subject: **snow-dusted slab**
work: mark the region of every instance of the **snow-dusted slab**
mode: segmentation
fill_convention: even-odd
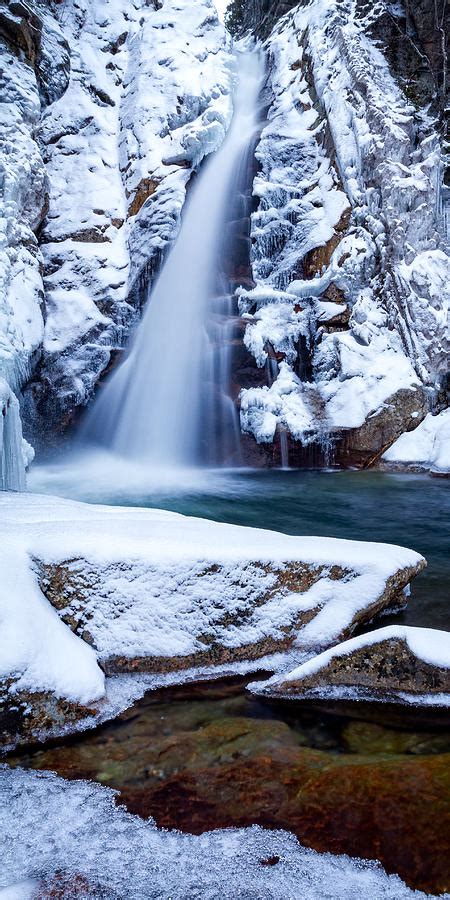
[[[263,684],[253,685],[253,689],[266,695],[289,699],[380,701],[427,706],[450,706],[450,633],[431,629],[394,625],[355,637],[312,658],[287,674],[277,675]]]
[[[383,463],[393,464],[397,467],[428,470],[435,474],[446,475],[450,474],[450,408],[435,416],[429,413],[416,429],[401,436],[384,454],[382,458]]]
[[[378,863],[319,853],[301,846],[293,835],[280,831],[267,831],[260,827],[209,832],[200,836],[159,830],[153,823],[131,815],[114,803],[114,792],[110,789],[80,781],[68,782],[51,774],[9,770],[3,766],[0,770],[0,839],[2,850],[0,889],[17,889],[17,893],[8,893],[7,897],[36,898],[46,896],[72,896],[72,888],[82,889],[83,895],[132,899],[170,897],[176,900],[191,898],[234,900],[239,896],[263,900],[300,897],[304,900],[377,898],[388,900],[425,897],[422,893],[411,890],[395,875],[387,875]],[[280,861],[275,865],[261,863],[274,857]]]

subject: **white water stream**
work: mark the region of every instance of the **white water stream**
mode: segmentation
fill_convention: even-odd
[[[227,434],[227,443],[238,443],[240,435],[237,410],[228,393],[229,359],[222,349],[217,354],[217,338],[211,337],[211,320],[219,313],[222,318],[228,314],[226,298],[221,302],[218,280],[225,223],[236,203],[236,187],[253,148],[259,121],[259,97],[264,71],[264,61],[260,52],[238,53],[239,81],[235,96],[233,121],[222,148],[206,163],[195,184],[185,210],[179,235],[151,292],[144,315],[127,358],[106,384],[86,420],[83,437],[87,442],[100,443],[113,452],[128,458],[166,468],[218,462],[217,431]]]

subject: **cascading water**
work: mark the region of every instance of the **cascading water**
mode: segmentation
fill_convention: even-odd
[[[253,155],[259,120],[259,97],[264,71],[264,59],[259,51],[238,54],[239,76],[233,121],[223,146],[208,162],[197,180],[187,205],[179,235],[155,285],[128,357],[106,385],[86,420],[83,439],[102,444],[117,454],[163,467],[170,467],[238,461],[240,431],[237,411],[229,390],[231,341],[228,324],[233,307],[223,279],[221,258],[227,249],[226,224],[233,218],[239,197],[239,185]]]

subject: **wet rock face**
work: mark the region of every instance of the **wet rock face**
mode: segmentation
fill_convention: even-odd
[[[402,0],[394,7],[390,4],[383,4],[385,10],[376,17],[370,33],[381,42],[394,72],[406,82],[406,89],[422,106],[434,100],[436,91],[443,100],[446,59],[445,52],[447,40],[445,33],[445,0]],[[246,2],[235,0],[230,5],[231,25],[239,34],[249,30],[266,39],[279,20],[286,12],[299,5],[298,0],[253,0]],[[362,15],[366,15],[373,5],[364,0],[357,0],[356,9]]]
[[[39,750],[36,754],[10,758],[11,764],[55,771],[68,779],[91,778],[120,791],[116,801],[142,817],[154,817],[158,825],[197,834],[215,828],[256,824],[293,831],[305,845],[326,852],[380,859],[389,872],[398,872],[411,886],[433,892],[448,890],[450,882],[445,827],[450,812],[447,787],[450,757],[448,733],[388,728],[382,725],[296,713],[286,720],[276,707],[260,707],[255,700],[242,694],[242,684],[230,681],[208,685],[198,685],[151,694],[116,721],[70,745]],[[265,858],[264,865],[277,865],[277,860]]]
[[[270,9],[272,31],[267,41],[269,64],[268,91],[271,95],[268,122],[256,151],[261,166],[253,187],[259,204],[252,216],[252,263],[256,289],[240,293],[240,313],[250,315],[244,341],[260,368],[271,366],[271,378],[265,386],[244,387],[241,396],[241,427],[266,453],[269,464],[279,464],[283,439],[291,466],[332,465],[369,466],[399,435],[416,427],[430,409],[440,405],[446,358],[442,297],[445,293],[444,253],[440,246],[442,224],[439,212],[439,190],[430,174],[440,164],[438,105],[435,80],[428,62],[418,66],[419,47],[406,11],[343,3],[299,5],[277,22],[276,3]],[[411,50],[387,52],[390,33]],[[266,8],[258,4],[243,14],[265,20]],[[421,136],[424,107],[435,110]],[[379,54],[382,35],[386,38],[386,56]]]
[[[5,748],[19,744],[36,743],[41,736],[45,738],[49,732],[57,731],[61,732],[67,727],[94,716],[97,711],[95,707],[83,706],[57,697],[49,692],[30,692],[14,689],[14,682],[10,679],[0,681],[0,747],[3,753]]]
[[[43,107],[63,94],[68,81],[69,63],[67,45],[56,23],[45,10],[34,11],[27,5],[18,2],[0,7],[0,92],[2,101],[0,116],[0,161],[3,201],[0,222],[3,237],[0,252],[0,372],[14,392],[20,390],[34,369],[41,353],[44,326],[42,305],[43,299],[42,258],[38,244],[38,232],[48,210],[48,183],[44,163],[37,138],[37,129]]]

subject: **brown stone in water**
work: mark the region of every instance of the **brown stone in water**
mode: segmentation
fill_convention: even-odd
[[[319,670],[305,677],[292,681],[288,680],[269,687],[267,691],[270,696],[276,696],[302,698],[311,691],[317,692],[319,696],[326,696],[329,688],[340,687],[357,689],[362,689],[376,699],[392,701],[402,692],[413,696],[428,694],[431,699],[434,694],[450,693],[450,669],[432,665],[417,657],[410,649],[406,641],[399,638],[392,638],[362,647],[347,654],[337,655]]]
[[[64,778],[91,778],[119,790],[118,802],[145,818],[154,817],[158,825],[198,834],[217,828],[259,825],[293,831],[302,843],[321,852],[347,853],[357,857],[379,859],[389,872],[396,872],[414,888],[435,892],[448,890],[450,879],[447,839],[450,811],[450,765],[449,740],[444,733],[410,733],[356,722],[327,724],[325,734],[323,718],[299,718],[294,729],[277,717],[249,718],[252,700],[242,696],[238,678],[233,682],[169,688],[150,695],[114,722],[63,746],[43,749],[32,757],[15,756],[10,764],[55,771]],[[312,740],[332,750],[306,746]],[[259,861],[270,866],[271,859]]]
[[[355,857],[379,859],[388,872],[398,873],[408,884],[421,890],[436,892],[448,890],[450,883],[450,867],[447,838],[450,821],[449,780],[450,754],[414,758],[396,757],[385,759],[353,756],[339,757],[311,749],[285,747],[266,753],[251,752],[246,756],[235,750],[238,759],[209,768],[179,771],[146,789],[129,786],[121,791],[120,799],[130,811],[145,816],[152,815],[160,826],[180,829],[197,834],[214,828],[243,827],[257,824],[270,828],[281,828],[294,832],[303,844],[321,852],[345,853]],[[230,754],[231,748],[224,734],[224,746]]]
[[[43,736],[54,730],[60,732],[67,724],[73,724],[96,714],[97,710],[96,706],[85,706],[57,697],[52,692],[31,692],[23,690],[11,693],[14,683],[12,679],[0,683],[0,748],[13,746],[17,744],[36,743]]]

